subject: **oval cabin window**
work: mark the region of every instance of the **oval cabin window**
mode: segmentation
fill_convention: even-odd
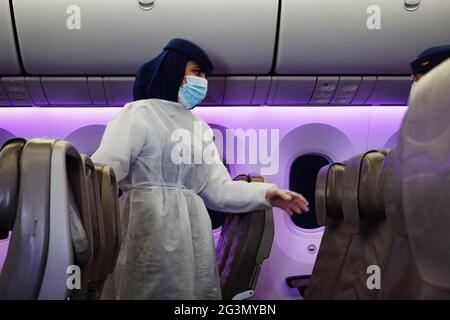
[[[303,195],[308,200],[310,211],[307,213],[303,213],[299,215],[296,214],[291,217],[292,222],[297,226],[304,229],[315,229],[320,227],[316,220],[315,201],[314,193],[315,194],[316,179],[319,171],[323,166],[330,164],[330,162],[326,157],[316,154],[307,154],[299,157],[293,162],[290,170],[289,187],[290,189]]]

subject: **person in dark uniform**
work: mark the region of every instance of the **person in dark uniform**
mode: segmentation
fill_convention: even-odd
[[[412,80],[415,82],[419,80],[426,74],[434,68],[450,57],[450,45],[442,45],[429,48],[420,53],[416,59],[411,62],[412,76]]]

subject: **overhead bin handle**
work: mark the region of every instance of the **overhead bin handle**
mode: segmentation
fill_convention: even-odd
[[[155,5],[155,0],[139,0],[138,2],[139,8],[146,11],[151,10]]]

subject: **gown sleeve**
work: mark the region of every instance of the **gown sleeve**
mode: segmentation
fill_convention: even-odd
[[[266,198],[267,189],[277,185],[270,183],[262,183],[256,182],[249,183],[245,181],[233,181],[226,168],[220,159],[217,148],[213,142],[211,142],[214,149],[215,164],[210,165],[207,181],[203,189],[199,192],[199,196],[204,200],[206,206],[211,209],[222,212],[235,213],[243,213],[263,209],[272,207]]]
[[[91,157],[93,162],[107,165],[113,168],[118,182],[125,178],[129,174],[130,166],[136,158],[145,144],[148,125],[145,120],[145,117],[141,116],[139,111],[140,107],[134,103],[127,103],[119,112],[108,124],[103,136],[99,147]]]

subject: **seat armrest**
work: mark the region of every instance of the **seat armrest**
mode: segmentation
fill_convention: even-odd
[[[245,291],[235,295],[232,299],[233,300],[245,300],[251,298],[253,295],[254,297],[254,290],[249,290]]]

